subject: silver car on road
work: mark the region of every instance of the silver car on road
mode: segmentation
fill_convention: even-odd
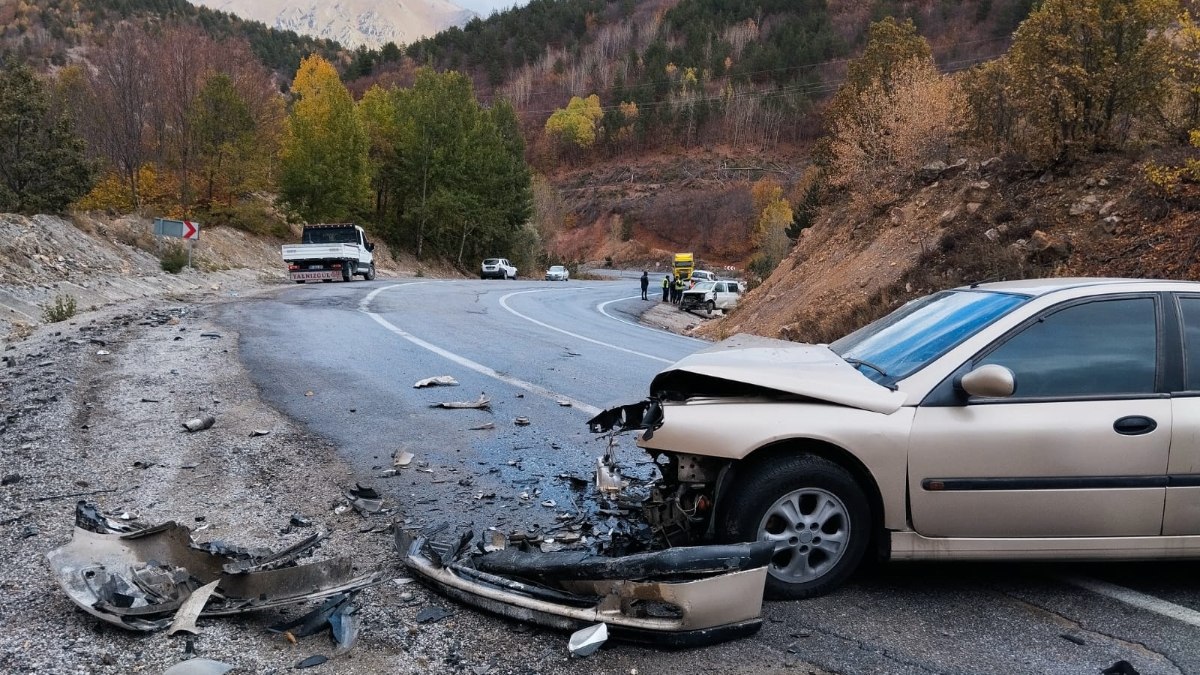
[[[829,345],[808,345],[740,335],[683,359],[654,377],[648,401],[605,412],[592,421],[593,428],[642,429],[638,444],[654,458],[663,476],[645,505],[646,518],[675,545],[709,540],[774,542],[766,593],[777,598],[803,598],[826,593],[846,581],[867,555],[902,560],[1090,560],[1200,558],[1200,283],[1117,279],[1053,279],[973,285],[926,296]]]

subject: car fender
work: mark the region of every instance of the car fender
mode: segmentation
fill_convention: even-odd
[[[840,449],[857,460],[867,471],[878,488],[884,512],[882,522],[888,529],[906,529],[906,471],[908,444],[915,408],[904,406],[889,414],[818,402],[802,402],[761,398],[706,398],[663,404],[663,424],[647,439],[643,436],[637,443],[643,449],[699,455],[741,462],[764,450],[820,444]]]

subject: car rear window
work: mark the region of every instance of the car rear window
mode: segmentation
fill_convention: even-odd
[[[302,237],[302,243],[307,244],[326,244],[349,243],[355,244],[359,243],[358,233],[356,229],[352,227],[340,227],[338,228],[308,228],[304,229]]]
[[[485,259],[482,264],[489,265],[495,265],[499,264],[500,260],[498,259]]]
[[[861,364],[858,369],[872,379],[888,385],[910,375],[1002,316],[1029,300],[1029,296],[988,291],[962,290],[938,293],[910,302],[888,315],[830,344],[830,349],[847,360],[858,360],[877,366],[882,372]]]

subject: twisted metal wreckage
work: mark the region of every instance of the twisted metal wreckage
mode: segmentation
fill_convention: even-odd
[[[655,483],[644,500],[641,514],[629,513],[629,519],[641,518],[646,526],[621,541],[596,539],[586,550],[539,550],[526,543],[473,542],[474,532],[440,526],[413,533],[394,526],[395,545],[408,571],[418,580],[451,599],[504,617],[561,630],[577,630],[603,622],[614,640],[677,647],[701,646],[752,635],[760,628],[764,586],[773,549],[772,542],[672,547],[662,521],[661,496],[665,487]],[[232,615],[325,599],[325,603],[301,619],[314,632],[328,621],[338,639],[338,618],[347,619],[352,595],[389,577],[381,571],[359,574],[348,557],[299,564],[327,535],[317,533],[280,552],[246,550],[219,543],[195,543],[188,528],[172,522],[146,527],[108,518],[93,504],[78,503],[73,541],[47,554],[58,583],[74,603],[97,618],[130,630],[151,631],[165,629],[195,633],[195,619]],[[602,497],[614,500],[626,485],[618,473],[613,450],[616,433],[635,429],[652,435],[658,408],[652,402],[606,410],[588,423],[595,433],[609,433],[609,452],[597,462],[596,487]]]

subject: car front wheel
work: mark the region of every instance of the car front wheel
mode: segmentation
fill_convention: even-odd
[[[728,541],[747,541],[766,540],[775,542],[776,551],[768,569],[766,596],[773,599],[803,599],[825,594],[844,584],[862,561],[870,536],[870,509],[864,493],[850,473],[837,464],[818,456],[798,454],[779,457],[755,466],[735,485],[723,512],[722,533]]]

